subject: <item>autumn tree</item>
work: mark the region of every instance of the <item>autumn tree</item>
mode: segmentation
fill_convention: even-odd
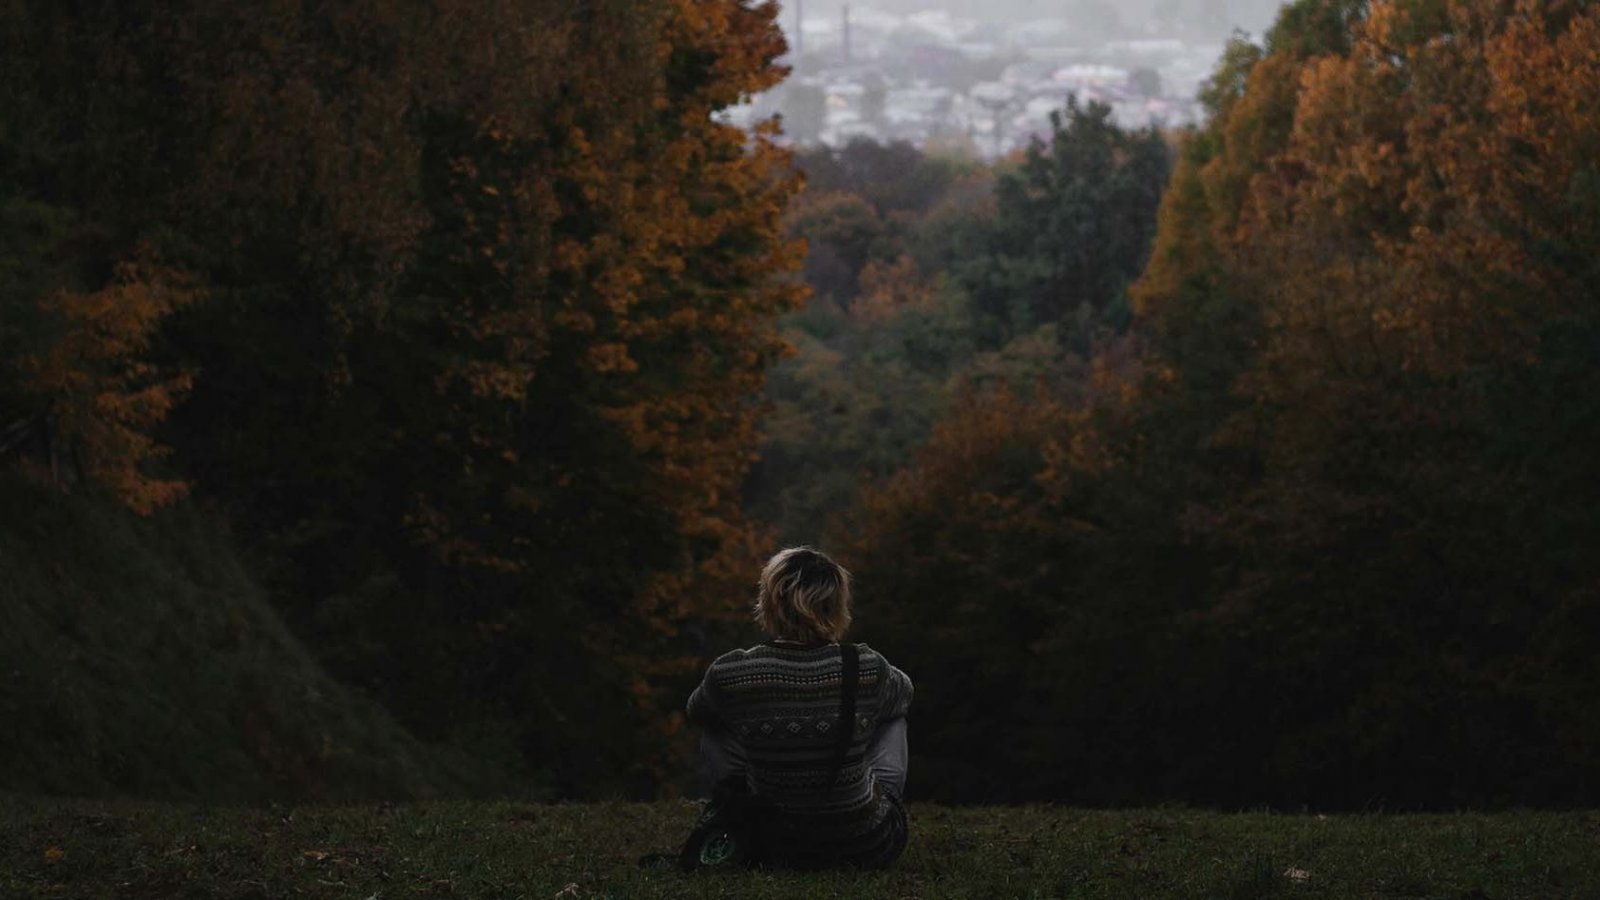
[[[45,406],[53,452],[68,455],[84,475],[108,489],[116,499],[135,512],[147,515],[185,495],[189,486],[181,480],[151,472],[151,466],[171,452],[151,436],[192,384],[192,372],[166,371],[145,359],[151,339],[165,318],[194,301],[196,291],[183,274],[143,260],[118,264],[111,284],[86,294],[61,288],[37,301],[58,332],[45,340],[46,350],[20,357],[26,388]]]
[[[799,197],[789,217],[789,227],[792,233],[807,241],[808,251],[804,272],[807,282],[820,297],[847,307],[860,291],[859,279],[862,271],[875,257],[886,250],[886,229],[878,209],[858,195],[848,192],[821,192],[812,190]]]
[[[0,38],[0,100],[8,111],[0,133],[0,315],[0,462],[20,461],[22,466],[62,487],[98,487],[135,512],[148,514],[182,496],[188,485],[161,461],[169,452],[154,433],[189,386],[192,372],[150,360],[150,344],[169,316],[193,302],[200,291],[185,272],[163,263],[149,243],[116,240],[34,178],[53,148],[37,128],[41,98],[29,89],[33,73],[23,11],[10,11],[5,36]]]
[[[6,10],[7,88],[18,99],[5,161],[30,201],[64,211],[96,237],[70,247],[79,269],[106,271],[141,245],[208,297],[147,328],[149,345],[128,348],[158,371],[195,372],[192,392],[159,435],[176,450],[170,461],[207,498],[224,506],[260,554],[283,608],[336,672],[370,687],[418,733],[516,759],[556,790],[646,789],[661,775],[661,733],[679,699],[662,691],[704,651],[680,626],[737,613],[759,541],[734,496],[755,442],[753,392],[781,346],[771,323],[800,290],[781,276],[799,264],[779,225],[794,179],[767,125],[752,134],[719,122],[716,113],[779,81],[782,43],[771,5],[740,2],[333,3],[312,8],[154,0],[79,8],[28,2]],[[132,288],[102,299],[129,316]]]
[[[1593,266],[1595,209],[1591,153],[1600,121],[1573,111],[1596,82],[1595,18],[1560,5],[1463,2],[1443,5],[1377,3],[1351,29],[1348,54],[1321,57],[1305,68],[1287,146],[1251,178],[1246,211],[1256,224],[1233,265],[1262,311],[1261,362],[1238,383],[1251,405],[1228,426],[1224,439],[1259,447],[1264,464],[1259,484],[1224,509],[1223,532],[1267,561],[1277,583],[1264,593],[1300,622],[1309,620],[1308,598],[1325,597],[1328,663],[1351,656],[1341,646],[1360,641],[1364,672],[1344,687],[1347,715],[1375,723],[1351,750],[1362,761],[1404,756],[1425,728],[1440,739],[1499,748],[1461,758],[1448,774],[1420,765],[1409,773],[1416,792],[1551,790],[1541,771],[1551,747],[1509,737],[1572,727],[1531,713],[1546,689],[1537,677],[1514,677],[1545,618],[1590,592],[1595,572],[1571,565],[1570,541],[1600,525],[1562,496],[1578,475],[1547,448],[1595,440],[1582,389],[1560,410],[1531,411],[1528,402],[1558,383],[1577,387],[1571,353],[1592,339]],[[1327,559],[1351,560],[1342,571],[1328,571]],[[1353,619],[1382,635],[1348,631]]]
[[[1256,679],[1277,687],[1256,701],[1277,736],[1262,736],[1293,790],[1338,801],[1349,771],[1373,772],[1360,789],[1425,803],[1548,797],[1552,751],[1580,770],[1585,764],[1546,735],[1574,732],[1570,713],[1544,707],[1550,686],[1526,668],[1548,616],[1579,616],[1592,574],[1570,565],[1566,542],[1596,525],[1553,487],[1575,477],[1547,448],[1590,441],[1582,403],[1556,411],[1528,400],[1575,376],[1569,360],[1591,326],[1569,299],[1593,293],[1592,269],[1575,261],[1594,232],[1583,185],[1593,117],[1560,111],[1565,89],[1585,90],[1595,55],[1589,18],[1564,7],[1465,2],[1449,4],[1298,5],[1285,12],[1260,58],[1233,57],[1248,74],[1213,84],[1217,118],[1189,149],[1165,204],[1155,258],[1135,294],[1175,391],[1209,414],[1186,419],[1210,453],[1203,480],[1219,489],[1188,498],[1191,528],[1237,568],[1216,587],[1216,601],[1240,650],[1260,657]],[[1510,85],[1543,84],[1548,106]]]
[[[1583,459],[1600,439],[1594,412],[1596,155],[1596,16],[1589,6],[1535,2],[1363,3],[1304,0],[1285,9],[1262,47],[1235,40],[1203,94],[1212,119],[1184,139],[1149,264],[1131,290],[1135,314],[1128,340],[1100,345],[1091,370],[1111,379],[1085,395],[1049,393],[1025,407],[1000,395],[961,407],[913,468],[864,503],[853,559],[883,606],[883,641],[905,640],[924,673],[918,689],[984,717],[984,699],[1027,684],[1025,709],[993,712],[1018,739],[999,749],[977,728],[941,722],[918,751],[954,786],[999,770],[1007,781],[985,789],[1099,802],[1138,802],[1159,798],[1329,806],[1587,803],[1596,733],[1575,698],[1592,696],[1597,672],[1584,661],[1598,573],[1583,552],[1598,536]],[[1042,759],[1074,774],[1052,782]]]

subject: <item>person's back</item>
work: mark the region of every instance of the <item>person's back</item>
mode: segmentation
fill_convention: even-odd
[[[907,825],[903,803],[906,768],[906,715],[913,695],[910,679],[869,646],[855,645],[854,677],[847,669],[847,648],[837,642],[850,622],[848,573],[817,551],[799,547],[777,555],[763,573],[756,617],[774,638],[749,649],[732,651],[716,660],[688,702],[689,721],[706,729],[701,749],[713,779],[760,798],[770,810],[763,825],[775,863],[806,867],[843,863],[872,867],[888,866],[904,848]]]

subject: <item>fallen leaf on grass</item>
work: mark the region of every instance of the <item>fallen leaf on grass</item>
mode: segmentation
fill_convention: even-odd
[[[328,858],[330,855],[327,851],[319,850],[307,850],[302,853],[303,857],[316,861],[322,861]]]
[[[46,849],[43,854],[45,862],[53,863],[65,857],[65,851],[58,847],[53,846]]]

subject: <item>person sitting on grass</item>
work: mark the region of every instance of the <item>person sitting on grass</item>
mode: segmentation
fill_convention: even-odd
[[[906,845],[908,821],[903,802],[908,763],[906,718],[913,692],[912,680],[866,644],[840,644],[851,622],[851,575],[819,550],[797,546],[774,555],[761,573],[754,609],[755,619],[770,638],[755,647],[731,651],[715,660],[687,702],[688,721],[702,728],[701,763],[716,790],[685,855],[685,867],[722,862],[734,851],[730,838],[736,838],[739,862],[817,869],[840,864],[882,869],[897,859]]]

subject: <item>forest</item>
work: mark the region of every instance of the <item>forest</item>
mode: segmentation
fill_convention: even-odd
[[[0,10],[0,635],[16,667],[0,698],[20,737],[0,752],[0,789],[66,794],[298,796],[485,794],[543,798],[654,797],[682,790],[693,740],[682,704],[712,656],[760,637],[748,615],[754,580],[768,554],[798,542],[828,549],[856,575],[857,636],[913,677],[911,793],[946,802],[1355,810],[1595,806],[1600,800],[1600,478],[1600,6],[1568,0],[1295,0],[1259,40],[1237,34],[1202,92],[1208,120],[1195,129],[1119,128],[1104,105],[1069,103],[1029,151],[993,163],[901,144],[789,149],[777,119],[745,132],[720,115],[784,79],[777,6],[748,0],[245,3],[18,1]],[[172,754],[164,716],[230,748]]]

